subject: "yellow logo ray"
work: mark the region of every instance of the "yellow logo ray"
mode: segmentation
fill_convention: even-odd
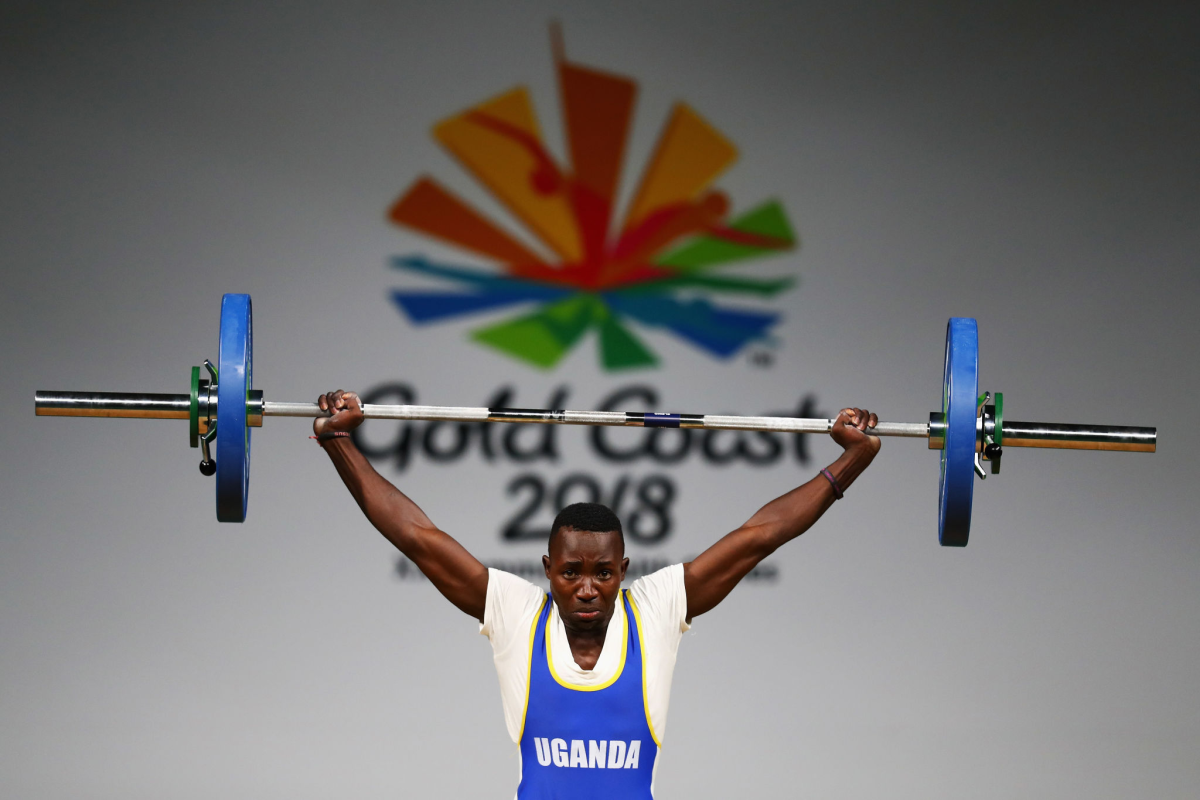
[[[629,212],[625,225],[626,232],[657,211],[690,203],[737,159],[735,146],[691,108],[682,102],[676,104],[646,170]]]
[[[527,89],[519,87],[438,123],[434,130],[434,137],[502,201],[526,225],[567,262],[578,262],[582,256],[582,247],[573,211],[567,199],[563,173],[544,147]]]

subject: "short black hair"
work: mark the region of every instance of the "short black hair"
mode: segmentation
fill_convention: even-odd
[[[608,507],[600,503],[582,502],[569,505],[560,511],[553,522],[547,548],[561,528],[570,528],[578,531],[599,532],[616,532],[620,540],[623,553],[624,541],[622,524],[616,514]]]

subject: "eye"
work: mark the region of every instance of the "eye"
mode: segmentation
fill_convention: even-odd
[[[599,577],[603,579],[607,579],[611,577],[613,573],[609,570],[605,569],[600,571]]]
[[[571,578],[575,577],[576,572],[572,569],[566,569],[563,573],[564,577]]]

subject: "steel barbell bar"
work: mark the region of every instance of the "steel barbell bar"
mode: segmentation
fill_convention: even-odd
[[[834,419],[754,416],[678,414],[642,412],[593,411],[411,405],[362,404],[365,418],[412,421],[539,423],[544,424],[678,428],[685,429],[759,431],[786,433],[827,433],[833,428]],[[182,394],[38,391],[35,398],[37,416],[56,416],[189,420],[189,395]],[[1005,420],[1002,424],[1003,446],[1016,447],[1152,452],[1156,450],[1156,428],[1032,422]],[[329,415],[315,403],[267,401],[259,390],[248,401],[248,425],[261,428],[263,417],[315,418]],[[866,432],[876,436],[930,439],[930,430],[938,427],[937,420],[930,422],[881,422]],[[929,449],[941,449],[934,443]]]
[[[327,415],[316,403],[269,402],[252,385],[252,331],[250,296],[229,294],[222,299],[219,365],[204,362],[212,380],[201,380],[199,367],[192,367],[190,394],[117,393],[38,391],[35,396],[36,415],[188,420],[191,446],[204,445],[203,474],[217,476],[217,520],[241,523],[245,518],[249,481],[250,430],[269,416],[312,418]],[[948,324],[941,410],[931,413],[927,422],[880,422],[868,432],[878,436],[926,439],[929,449],[941,450],[942,469],[939,493],[939,540],[943,545],[965,546],[969,533],[974,476],[987,477],[982,462],[990,462],[992,473],[998,472],[1004,447],[1018,447],[1148,452],[1156,451],[1156,428],[1142,427],[1024,422],[1004,419],[1002,393],[978,395],[978,333],[975,319],[953,317]],[[366,418],[415,421],[490,422],[756,431],[784,433],[829,433],[836,420],[751,416],[407,405],[364,404]],[[217,443],[215,464],[207,446],[214,437]]]

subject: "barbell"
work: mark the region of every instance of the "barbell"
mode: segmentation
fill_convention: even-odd
[[[200,366],[192,368],[189,394],[157,394],[38,391],[34,400],[37,416],[153,418],[188,420],[190,445],[204,449],[200,472],[215,476],[217,520],[223,522],[243,522],[246,516],[249,487],[251,428],[260,427],[268,416],[315,418],[327,414],[314,403],[268,402],[253,385],[252,303],[248,294],[225,294],[221,305],[218,364],[203,363],[209,377],[203,379]],[[929,449],[940,450],[939,541],[943,546],[965,546],[968,540],[975,475],[986,479],[985,463],[998,474],[1004,446],[1155,452],[1156,428],[1025,422],[1004,419],[1003,394],[978,391],[978,330],[975,318],[951,318],[947,325],[941,407],[924,422],[880,422],[868,431],[874,435],[926,439]],[[828,433],[836,420],[773,417],[632,412],[365,404],[362,411],[367,418],[422,421],[499,422],[812,433]]]

